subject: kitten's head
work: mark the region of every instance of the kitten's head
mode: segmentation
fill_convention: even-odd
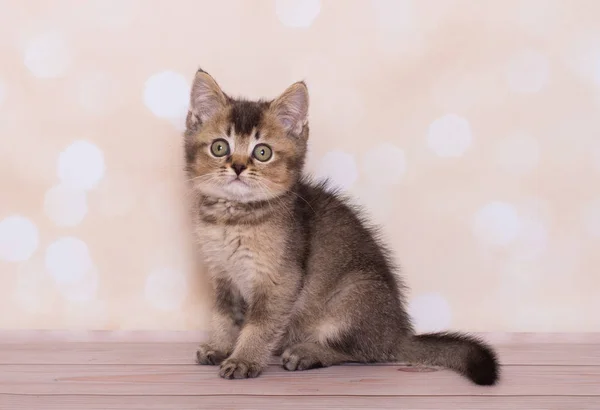
[[[214,79],[206,72],[198,70],[192,86],[190,108],[186,121],[185,148],[188,175],[194,189],[207,196],[241,202],[269,200],[285,193],[298,181],[304,164],[308,134],[308,90],[303,81],[293,84],[273,101],[250,101],[231,98],[222,91]]]

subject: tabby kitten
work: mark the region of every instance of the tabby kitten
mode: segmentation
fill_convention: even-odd
[[[294,84],[273,101],[236,99],[225,94],[209,74],[199,69],[194,80],[185,134],[186,167],[194,198],[195,232],[216,293],[209,341],[199,346],[196,362],[203,365],[220,365],[220,376],[229,379],[258,377],[272,354],[282,355],[283,368],[292,371],[324,367],[347,362],[383,362],[396,361],[445,367],[460,373],[478,385],[494,385],[498,378],[499,368],[494,351],[480,340],[459,333],[440,333],[416,335],[406,310],[402,287],[388,252],[360,214],[341,198],[323,185],[312,183],[302,176],[308,140],[308,89],[302,81]]]

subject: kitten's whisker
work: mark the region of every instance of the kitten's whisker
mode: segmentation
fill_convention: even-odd
[[[186,182],[190,182],[199,181],[205,178],[208,179],[216,175],[218,176],[218,174],[216,173],[210,173],[208,174],[202,175],[191,178],[186,180]]]
[[[298,198],[305,202],[311,209],[314,212],[312,213],[316,213],[315,209],[312,206],[308,201],[296,192],[292,190],[289,190],[288,192],[294,195]],[[275,184],[279,187],[283,188],[284,187],[279,184]]]
[[[264,183],[261,181],[257,179],[256,181],[263,190],[263,192],[265,191],[272,197],[271,199],[267,199],[267,202],[270,206],[272,210],[274,208],[273,207],[272,203],[274,199],[278,199],[271,189]],[[291,209],[283,202],[280,204],[282,209],[286,212],[290,218],[293,218],[293,213]]]

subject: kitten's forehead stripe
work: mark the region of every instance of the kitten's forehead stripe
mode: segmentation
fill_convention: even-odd
[[[241,101],[236,101],[233,102],[230,114],[230,122],[232,123],[236,133],[240,135],[250,135],[254,129],[258,127],[261,123],[264,111],[268,107],[268,103],[261,102]]]

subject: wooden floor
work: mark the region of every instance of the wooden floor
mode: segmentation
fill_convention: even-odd
[[[291,405],[298,409],[462,409],[512,409],[600,410],[600,335],[591,335],[579,338],[564,336],[514,336],[496,337],[493,343],[498,350],[503,366],[501,383],[494,387],[477,387],[449,371],[433,369],[418,369],[396,364],[380,365],[348,365],[303,372],[287,372],[274,363],[259,379],[226,381],[219,378],[215,367],[196,366],[193,361],[195,342],[59,342],[55,340],[25,339],[6,340],[0,337],[0,409],[5,410],[82,410],[146,409],[161,410],[222,409],[283,409],[284,405]]]

